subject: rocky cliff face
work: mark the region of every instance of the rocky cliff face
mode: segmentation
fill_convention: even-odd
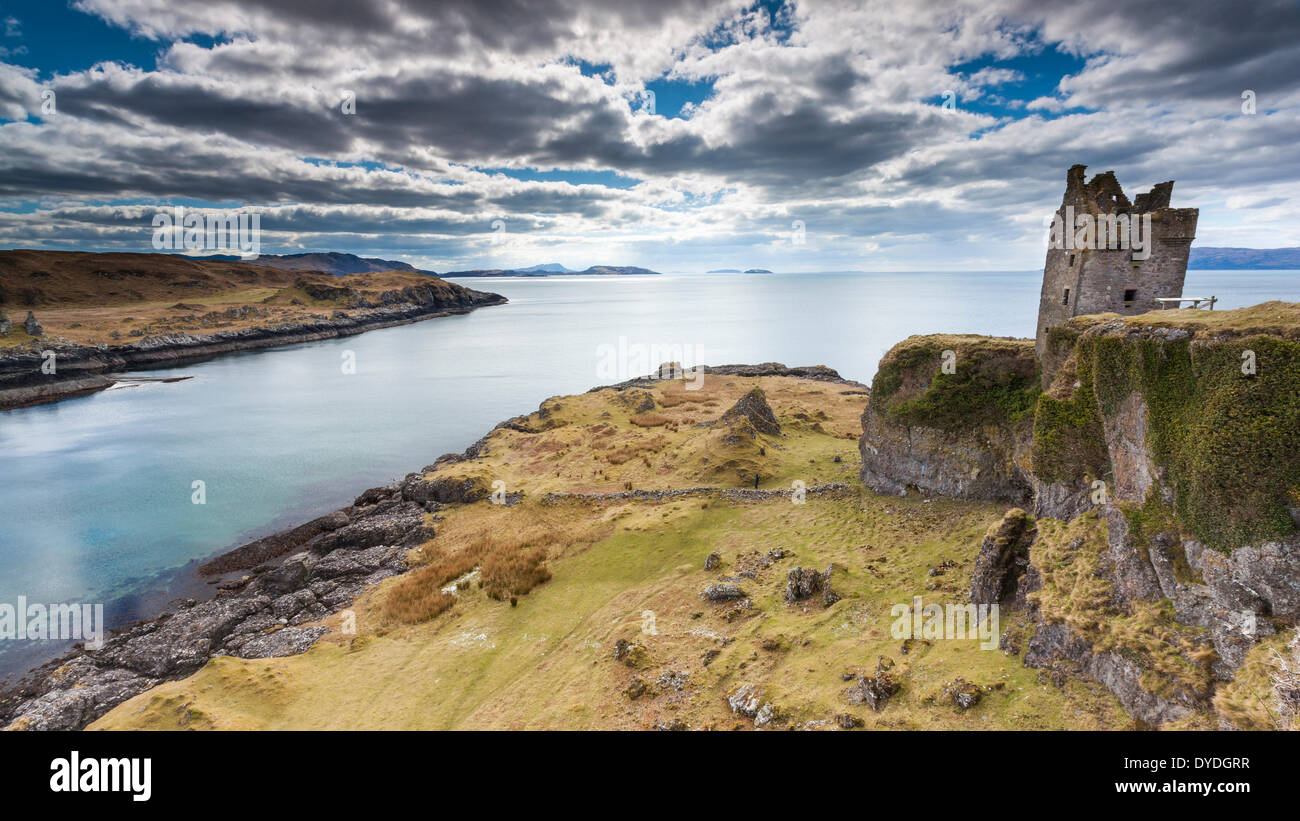
[[[885,355],[873,383],[871,400],[862,417],[863,433],[860,442],[863,482],[877,492],[905,495],[910,487],[920,492],[957,498],[1001,500],[1016,503],[1028,501],[1031,481],[1024,467],[1038,378],[1032,340],[992,339],[984,337],[931,335],[908,338]]]
[[[1017,510],[985,542],[976,562],[975,601],[1010,600],[1024,618],[1004,639],[1004,648],[1024,649],[1024,664],[1061,674],[1084,673],[1106,684],[1136,719],[1147,724],[1255,726],[1237,701],[1261,698],[1236,682],[1238,672],[1300,624],[1300,424],[1300,304],[1269,303],[1232,312],[1178,311],[1123,318],[1107,315],[1081,317],[1053,330],[1043,361],[1044,392],[1037,398],[1029,440],[977,439],[965,431],[944,439],[937,423],[919,440],[879,406],[864,416],[864,480],[877,489],[912,484],[948,496],[971,492],[961,473],[968,465],[1016,463],[1032,493],[1036,532],[1024,562],[1021,537],[1029,528]],[[911,379],[938,373],[933,359],[922,359]],[[1027,445],[1027,464],[1013,455]]]

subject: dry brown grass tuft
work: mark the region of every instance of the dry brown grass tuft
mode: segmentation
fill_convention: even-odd
[[[410,624],[419,623],[430,620],[450,608],[454,601],[454,597],[441,591],[445,585],[473,570],[478,564],[478,556],[467,553],[460,553],[450,557],[435,555],[431,563],[418,568],[395,584],[384,604],[384,615],[394,621]],[[426,546],[426,552],[431,548]]]
[[[639,427],[656,427],[665,425],[669,423],[670,419],[662,414],[650,412],[633,415],[629,421],[633,424]]]
[[[669,382],[663,386],[657,399],[660,406],[666,408],[676,407],[685,404],[705,404],[716,401],[724,392],[715,378],[714,387],[710,385],[710,379],[706,374],[698,389],[688,390],[688,386],[692,384],[683,380]]]
[[[449,609],[454,603],[455,599],[451,594],[445,593],[435,586],[424,586],[413,584],[415,578],[408,578],[394,588],[384,605],[384,615],[392,620],[407,624],[423,623],[432,619]]]
[[[490,598],[504,600],[523,595],[552,578],[546,562],[551,552],[560,552],[574,544],[595,542],[607,532],[610,525],[584,520],[579,524],[566,519],[562,512],[522,504],[511,507],[478,505],[447,517],[440,526],[437,537],[407,559],[418,567],[395,583],[383,605],[383,616],[394,622],[412,624],[430,620],[450,608],[456,597],[442,591],[443,586],[479,568],[481,587]]]
[[[492,599],[501,600],[526,594],[535,587],[551,579],[552,574],[545,564],[547,556],[545,549],[539,548],[525,552],[502,550],[494,551],[483,558],[481,573],[483,591]]]
[[[657,436],[651,439],[639,439],[624,443],[605,456],[605,460],[612,465],[621,465],[638,458],[644,458],[644,454],[656,454],[661,452],[667,444],[667,439],[662,436]]]

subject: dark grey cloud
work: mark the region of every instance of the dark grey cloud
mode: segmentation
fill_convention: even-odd
[[[1093,82],[1083,81],[1072,87],[1086,105],[1117,103],[1166,105],[1181,100],[1224,100],[1226,112],[1238,108],[1240,91],[1248,88],[1265,95],[1294,92],[1300,82],[1300,7],[1292,0],[1254,0],[1242,4],[1212,0],[1181,0],[1175,3],[1116,0],[1017,0],[1007,10],[1008,17],[1036,27],[1049,39],[1055,37],[1074,42],[1084,52],[1119,54],[1121,58],[1096,71]]]
[[[169,0],[77,0],[78,7],[135,31],[153,35],[267,36],[311,44],[323,40],[367,51],[408,48],[455,56],[488,50],[515,53],[549,53],[592,27],[649,32],[676,18],[710,19],[741,4],[714,0],[550,0],[255,0],[208,0],[202,3],[176,3]]]
[[[101,202],[190,198],[273,207],[284,242],[357,243],[367,254],[406,243],[435,258],[481,258],[481,222],[499,215],[538,248],[582,243],[622,231],[622,249],[658,246],[668,254],[775,245],[796,217],[817,228],[823,259],[848,258],[858,243],[960,242],[981,230],[1013,242],[1029,213],[1059,199],[1065,168],[1076,162],[1117,171],[1128,189],[1177,178],[1177,195],[1223,200],[1243,193],[1261,220],[1300,206],[1281,186],[1300,182],[1300,17],[1293,2],[1273,0],[1238,6],[1192,0],[1175,5],[1114,0],[965,0],[906,4],[804,0],[785,14],[795,31],[778,39],[743,2],[524,0],[417,2],[391,0],[173,3],[169,0],[82,0],[81,5],[126,28],[170,38],[197,32],[232,39],[210,48],[174,42],[154,73],[109,66],[42,81],[58,91],[58,117],[0,125],[0,198]],[[1090,62],[1028,120],[943,112],[927,102],[949,84],[965,88],[949,67],[994,50],[1006,57],[1049,44],[1081,54]],[[0,223],[0,238],[31,229],[50,241],[72,237],[130,243],[133,229],[108,213],[66,210],[47,214],[47,230],[24,218]],[[674,77],[714,82],[714,94],[685,119],[649,118],[631,103],[645,82],[671,69]],[[645,182],[630,190],[513,180],[473,169],[527,167],[613,172]],[[0,62],[0,117],[19,120],[40,103],[32,73]],[[578,60],[615,66],[610,81],[578,74]],[[1258,93],[1259,116],[1243,119],[1238,95],[1247,87]],[[356,92],[356,114],[339,110],[342,89]],[[1051,114],[1065,103],[1087,109],[1058,120]],[[329,162],[366,163],[371,170],[335,168]]]

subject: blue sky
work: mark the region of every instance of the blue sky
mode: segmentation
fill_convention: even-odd
[[[150,216],[160,206],[259,210],[266,251],[336,250],[399,258],[436,271],[560,262],[575,269],[605,262],[671,270],[760,267],[779,270],[1025,269],[1042,265],[1041,221],[1058,205],[1069,165],[1116,171],[1130,195],[1175,178],[1174,204],[1202,208],[1198,245],[1300,246],[1297,129],[1300,124],[1300,22],[1293,2],[1260,2],[1247,14],[1226,15],[1219,3],[1150,4],[1005,0],[906,3],[667,0],[659,2],[533,0],[505,15],[470,0],[411,6],[368,0],[330,6],[298,0],[185,4],[153,0],[0,2],[0,246],[148,251]],[[1252,113],[1242,106],[1247,90],[1258,103]],[[356,110],[340,105],[350,91]]]

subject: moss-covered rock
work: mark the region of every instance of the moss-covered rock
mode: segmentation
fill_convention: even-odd
[[[1047,483],[1071,483],[1110,476],[1101,417],[1095,398],[1092,360],[1074,353],[1058,371],[1051,390],[1039,396],[1034,414],[1031,471],[1039,481]]]
[[[1160,483],[1171,491],[1175,510],[1190,532],[1207,545],[1228,553],[1238,546],[1293,535],[1297,529],[1293,512],[1300,502],[1300,374],[1300,340],[1277,332],[1259,333],[1230,312],[1220,312],[1224,318],[1213,326],[1150,324],[1149,316],[1094,322],[1078,336],[1071,360],[1059,367],[1051,389],[1037,400],[1031,468],[1036,478],[1049,483],[1099,478],[1118,485],[1130,484],[1132,466],[1119,464],[1113,432],[1142,441]],[[1119,418],[1133,396],[1145,411],[1137,421]]]
[[[872,386],[871,403],[876,412],[899,424],[953,430],[971,430],[987,425],[1014,425],[1031,415],[1040,388],[1032,340],[965,335],[926,335],[910,337],[892,348],[882,360]]]
[[[968,335],[914,336],[898,344],[882,359],[862,421],[863,431],[859,446],[863,461],[862,480],[875,491],[904,495],[909,487],[954,498],[995,499],[1019,504],[1029,497],[1029,484],[1025,468],[1034,401],[1040,391],[1033,341]]]
[[[1182,716],[1192,709],[1203,707],[1213,690],[1211,668],[1216,656],[1207,631],[1178,623],[1169,599],[1139,599],[1124,603],[1112,577],[1107,524],[1098,512],[1089,512],[1066,524],[1052,519],[1038,521],[1038,537],[1030,551],[1031,562],[1041,576],[1041,588],[1028,596],[1037,605],[1044,625],[1031,642],[1024,662],[1031,666],[1051,666],[1062,662],[1077,666],[1107,684],[1133,714],[1151,725]]]

